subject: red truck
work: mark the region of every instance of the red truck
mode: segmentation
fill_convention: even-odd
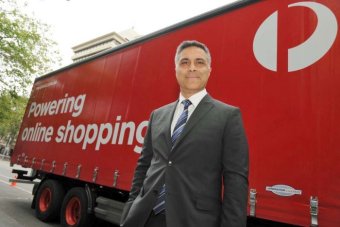
[[[214,10],[127,43],[91,58],[71,65],[36,79],[34,84],[11,160],[11,164],[17,164],[34,169],[33,174],[29,176],[18,170],[18,180],[30,181],[37,178],[41,180],[34,188],[32,205],[38,218],[46,222],[59,217],[63,226],[88,226],[94,216],[115,223],[119,222],[121,210],[127,198],[134,172],[135,165],[140,153],[150,113],[154,109],[177,99],[179,91],[174,72],[174,56],[177,45],[184,40],[198,40],[208,45],[212,55],[212,73],[207,89],[211,96],[241,108],[250,148],[249,224],[261,222],[268,226],[267,220],[275,226],[281,223],[304,226],[340,226],[340,38],[338,34],[338,26],[340,15],[340,0],[305,1],[301,0],[267,0],[257,1],[243,0]]]

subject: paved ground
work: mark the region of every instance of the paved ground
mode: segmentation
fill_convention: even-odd
[[[60,224],[58,222],[52,223],[44,223],[38,220],[35,216],[34,210],[30,208],[33,197],[31,193],[32,192],[33,184],[24,184],[18,183],[15,185],[9,183],[9,179],[15,175],[11,173],[12,168],[19,169],[24,169],[21,167],[16,165],[13,167],[9,167],[9,161],[3,160],[0,156],[0,227],[60,227]],[[94,226],[107,227],[116,227],[116,226],[106,222],[99,220],[97,220]],[[29,171],[31,169],[25,169]]]
[[[49,223],[51,224],[44,223],[35,218],[34,214],[34,210],[30,208],[32,199],[31,193],[33,185],[29,184],[20,184],[12,185],[8,180],[14,176],[11,172],[11,168],[8,161],[0,159],[0,227],[13,227],[32,226],[36,227],[55,226],[61,226],[57,223]],[[19,166],[14,166],[17,168]]]

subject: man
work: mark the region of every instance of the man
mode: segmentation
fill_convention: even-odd
[[[209,49],[203,44],[196,41],[184,41],[177,49],[175,58],[176,76],[180,89],[179,100],[153,111],[145,138],[143,149],[136,168],[129,199],[124,208],[120,226],[127,227],[237,227],[246,226],[248,182],[248,148],[239,109],[216,100],[209,96],[205,88],[211,72],[211,59]]]

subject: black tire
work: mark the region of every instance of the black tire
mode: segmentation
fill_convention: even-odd
[[[36,217],[42,221],[47,222],[57,220],[60,214],[61,205],[65,194],[65,190],[61,184],[58,181],[54,180],[46,180],[41,183],[41,185],[38,190],[36,197],[35,211]]]
[[[69,190],[64,198],[62,205],[60,217],[61,226],[66,227],[88,227],[92,226],[94,218],[93,214],[88,214],[87,210],[88,206],[88,200],[85,189],[80,187],[76,187]]]

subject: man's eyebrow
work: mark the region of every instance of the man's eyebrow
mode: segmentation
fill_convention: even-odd
[[[206,59],[204,58],[199,57],[194,59],[195,60],[202,60],[206,61]],[[189,58],[188,57],[184,57],[180,59],[180,61],[185,60],[189,60]]]
[[[202,60],[206,61],[206,59],[204,58],[197,58],[194,60]]]

